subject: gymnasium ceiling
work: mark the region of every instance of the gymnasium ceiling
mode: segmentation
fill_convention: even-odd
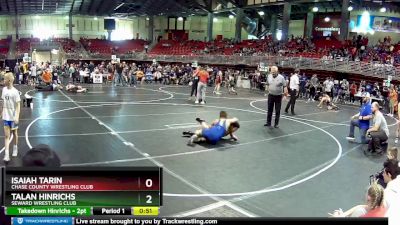
[[[71,13],[75,15],[109,16],[122,17],[153,15],[180,16],[189,16],[195,14],[205,14],[208,12],[216,12],[224,14],[230,13],[233,7],[240,7],[245,9],[247,14],[257,17],[256,12],[262,10],[266,12],[266,14],[274,12],[279,14],[278,17],[282,17],[283,5],[284,2],[292,2],[292,19],[296,19],[297,16],[304,17],[305,13],[309,12],[312,7],[317,6],[320,8],[320,12],[341,12],[341,0],[270,0],[271,3],[266,3],[255,5],[247,5],[248,0],[0,0],[0,14],[5,15],[12,15],[16,14],[21,15],[42,15],[46,14],[59,15],[67,15]],[[400,0],[350,0],[355,9],[375,9],[384,6],[390,11],[395,11],[400,12]]]

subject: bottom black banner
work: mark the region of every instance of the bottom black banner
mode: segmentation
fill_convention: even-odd
[[[301,224],[314,225],[314,224],[339,225],[345,224],[352,225],[388,225],[388,222],[387,218],[375,218],[371,219],[363,218],[148,218],[126,217],[121,216],[111,217],[102,216],[100,217],[81,217],[77,218],[69,217],[11,217],[11,221],[4,222],[0,223],[2,225],[10,224],[17,225],[79,225],[83,224],[87,225],[98,224],[112,225],[110,224],[129,225],[178,225],[182,224],[193,225],[207,225],[242,224],[283,225],[297,225]]]
[[[370,224],[379,225],[388,225],[388,218],[106,218],[75,218],[75,224],[122,224],[127,225],[131,224],[138,225],[169,225],[182,224],[205,225],[213,225],[217,224],[221,225],[228,224],[262,224],[275,225],[273,224],[282,225],[292,225],[305,224],[310,225],[319,224],[338,225],[336,224],[366,225]]]

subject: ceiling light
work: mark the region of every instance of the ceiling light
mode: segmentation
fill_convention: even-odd
[[[151,19],[148,17],[146,17],[146,20],[149,21]]]
[[[177,20],[179,21],[183,21],[183,17],[178,17]]]
[[[234,19],[234,16],[233,15],[229,15],[229,19]]]
[[[260,11],[257,13],[261,16],[263,16],[265,14],[264,11]]]
[[[312,10],[314,12],[318,12],[319,8],[317,7],[313,7]]]
[[[352,5],[351,7],[350,5],[348,8],[348,11],[352,11],[353,9]]]
[[[392,23],[392,20],[387,21],[390,23]]]
[[[218,22],[218,18],[213,18],[213,22]]]
[[[324,20],[325,22],[329,22],[330,20],[330,18],[329,17],[325,17]]]
[[[98,18],[96,17],[94,17],[94,20],[98,20]]]
[[[384,13],[385,11],[386,13],[386,9],[387,8],[384,7],[380,8],[380,12]]]

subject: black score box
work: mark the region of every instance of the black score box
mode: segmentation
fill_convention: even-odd
[[[130,207],[94,207],[93,210],[93,215],[110,215],[108,216],[117,215],[132,215],[132,208]]]

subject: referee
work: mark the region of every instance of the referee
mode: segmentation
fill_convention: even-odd
[[[294,109],[297,97],[297,95],[299,91],[299,85],[300,83],[298,75],[301,72],[297,69],[296,69],[294,74],[291,75],[289,83],[289,87],[290,99],[285,109],[285,113],[289,113],[288,112],[290,106],[292,116],[293,115],[295,115]]]
[[[272,66],[271,69],[271,73],[268,75],[266,83],[266,87],[269,94],[268,95],[268,106],[267,121],[265,125],[263,126],[271,127],[272,114],[273,112],[274,106],[275,108],[275,122],[274,126],[275,128],[279,128],[279,123],[281,106],[282,102],[282,96],[284,92],[286,93],[287,91],[285,87],[286,87],[286,82],[284,77],[280,74],[278,74],[278,67],[276,66]]]

